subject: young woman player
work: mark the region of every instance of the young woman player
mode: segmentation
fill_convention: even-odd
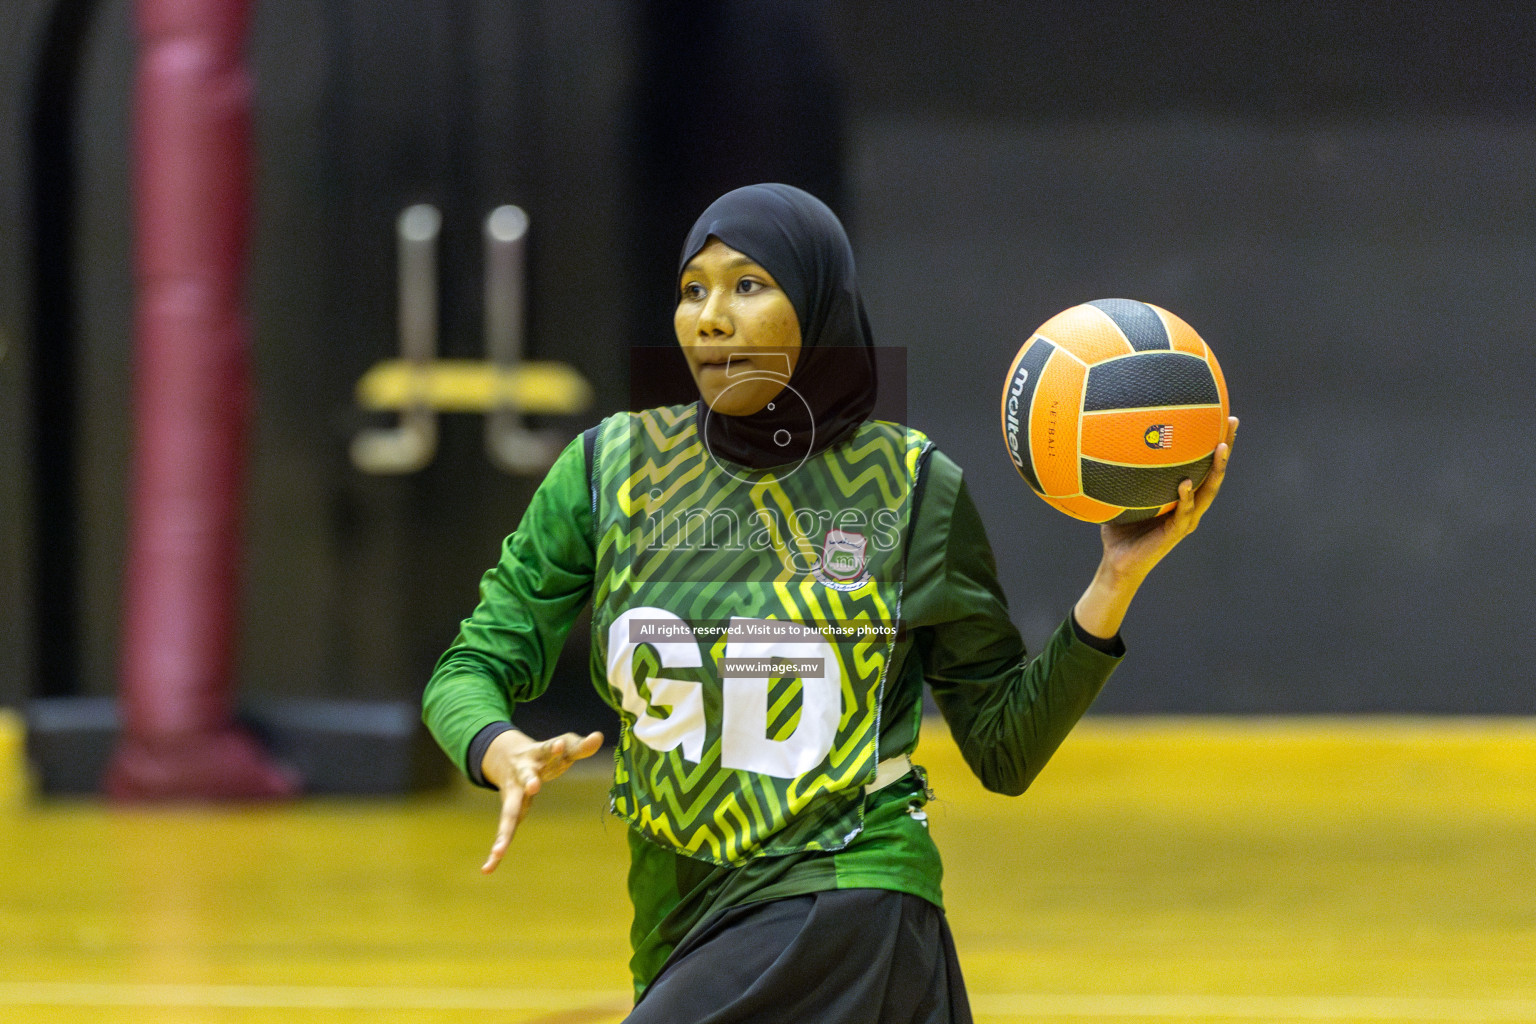
[[[959,469],[915,429],[870,419],[875,397],[874,351],[843,226],[824,204],[796,188],[767,183],[733,191],[713,203],[694,225],[683,248],[674,326],[701,396],[697,404],[613,415],[572,443],[556,461],[481,587],[481,601],[437,666],[424,695],[424,719],[442,747],[474,782],[501,790],[501,823],[483,871],[494,871],[540,787],[601,747],[600,733],[534,740],[512,726],[514,706],[540,696],[577,612],[593,600],[593,683],[622,717],[611,803],[630,826],[634,1022],[969,1022],[970,1012],[940,896],[940,857],[925,827],[926,778],[908,759],[917,741],[925,681],[968,764],[989,789],[1022,793],[1093,700],[1124,653],[1118,630],[1134,594],[1151,569],[1196,526],[1221,487],[1236,421],[1201,488],[1181,487],[1178,509],[1154,521],[1102,528],[1103,559],[1072,612],[1033,660],[1010,621],[989,545]]]

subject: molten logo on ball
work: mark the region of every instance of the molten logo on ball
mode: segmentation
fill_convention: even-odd
[[[1029,378],[1028,368],[1020,367],[1010,385],[1006,405],[1006,437],[1009,453],[1016,467],[1022,467],[1023,463],[1018,441],[1019,427],[1019,398]]]

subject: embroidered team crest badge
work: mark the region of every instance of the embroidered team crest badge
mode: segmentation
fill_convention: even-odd
[[[851,591],[864,586],[870,579],[866,564],[867,540],[861,533],[833,529],[827,532],[820,561],[814,573],[816,579],[825,586],[841,591]]]

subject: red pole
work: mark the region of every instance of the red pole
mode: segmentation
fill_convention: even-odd
[[[253,0],[136,0],[139,53],[134,102],[135,337],[133,462],[120,689],[122,735],[107,774],[107,793],[117,799],[258,798],[293,794],[297,781],[271,764],[253,740],[234,724],[235,652],[238,612],[241,507],[252,377],[243,295],[251,206],[251,85],[242,58]]]

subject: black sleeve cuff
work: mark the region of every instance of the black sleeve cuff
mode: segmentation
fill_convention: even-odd
[[[471,782],[480,787],[490,789],[498,788],[485,779],[482,772],[482,762],[485,754],[492,742],[500,735],[515,728],[510,722],[494,722],[482,728],[472,739],[466,754],[466,773]]]
[[[1077,620],[1074,611],[1070,617],[1073,630],[1078,640],[1095,649],[1111,657],[1123,657],[1126,652],[1126,648],[1119,634],[1107,639],[1096,636],[1087,632]]]

